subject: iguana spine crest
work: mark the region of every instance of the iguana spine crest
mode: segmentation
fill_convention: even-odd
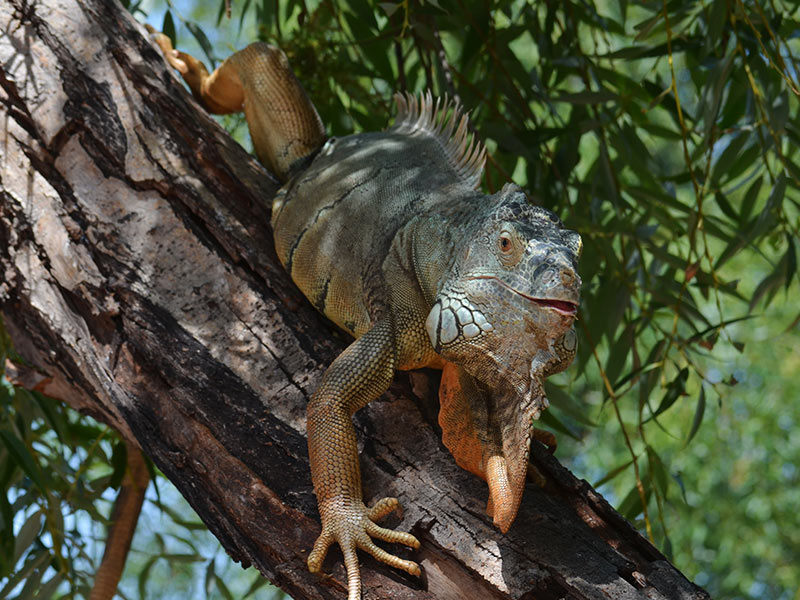
[[[391,131],[410,136],[428,135],[438,141],[446,158],[457,175],[471,188],[476,189],[480,186],[486,157],[486,149],[476,136],[470,132],[468,115],[463,113],[458,102],[445,96],[434,100],[429,89],[425,94],[418,97],[407,93],[394,95],[398,111],[396,119]]]

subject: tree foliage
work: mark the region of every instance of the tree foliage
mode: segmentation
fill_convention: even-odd
[[[611,421],[620,449],[597,482],[626,481],[616,506],[669,553],[671,525],[663,507],[687,493],[673,466],[711,424],[708,415],[738,380],[718,368],[721,358],[743,351],[742,330],[779,295],[796,291],[800,170],[798,117],[800,22],[797,5],[776,1],[717,0],[630,3],[625,0],[522,2],[443,0],[408,0],[371,4],[358,0],[236,2],[229,17],[223,1],[208,18],[174,2],[145,16],[151,24],[178,38],[177,46],[206,58],[210,66],[257,37],[283,48],[333,136],[386,127],[395,90],[454,96],[471,112],[472,126],[490,150],[484,186],[490,193],[512,179],[584,237],[583,296],[577,328],[580,338],[577,363],[547,388],[553,404],[544,421],[558,432],[580,439]],[[18,489],[23,475],[33,490],[39,485],[25,458],[12,453],[19,443],[32,445],[33,421],[6,411],[19,426],[4,450],[18,462],[4,489]],[[226,117],[223,122],[238,136],[244,136],[242,118]],[[785,325],[796,325],[800,315],[788,314]],[[138,3],[128,7],[141,16]]]
[[[125,461],[124,446],[109,429],[68,409],[62,404],[41,394],[10,383],[4,373],[6,361],[23,362],[14,352],[0,320],[0,487],[0,598],[49,598],[61,587],[71,589],[73,593],[87,598],[93,572],[91,552],[94,547],[92,537],[83,526],[90,519],[104,523],[102,496],[106,489],[118,486],[124,472]]]

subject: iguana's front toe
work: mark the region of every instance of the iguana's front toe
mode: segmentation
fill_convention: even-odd
[[[400,543],[415,549],[420,547],[419,541],[411,534],[381,527],[374,522],[401,507],[397,498],[383,498],[369,509],[360,501],[346,502],[331,502],[320,505],[323,527],[322,532],[316,541],[307,561],[310,572],[318,572],[331,545],[336,541],[342,550],[348,581],[348,600],[359,600],[361,596],[361,578],[356,552],[357,548],[366,551],[379,561],[417,576],[422,574],[418,564],[393,555],[374,544],[371,537],[392,543]]]

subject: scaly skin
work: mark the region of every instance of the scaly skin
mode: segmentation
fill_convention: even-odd
[[[523,491],[533,422],[548,405],[543,389],[543,378],[566,368],[575,355],[576,337],[571,327],[579,299],[580,280],[576,271],[581,248],[580,236],[565,229],[552,213],[529,205],[520,189],[510,184],[490,197],[477,192],[485,154],[479,143],[468,144],[468,122],[451,103],[397,96],[399,112],[395,125],[387,131],[326,140],[317,114],[277,48],[257,43],[231,56],[211,75],[192,57],[172,50],[165,36],[155,38],[172,65],[179,70],[198,99],[212,112],[244,109],[259,158],[286,181],[273,204],[271,223],[278,257],[310,302],[357,339],[332,363],[308,406],[309,458],[323,529],[307,561],[311,571],[318,571],[331,544],[337,541],[344,554],[350,600],[362,596],[356,548],[365,550],[381,561],[415,575],[421,573],[417,564],[392,555],[374,545],[372,537],[417,548],[420,544],[412,535],[381,528],[374,522],[400,506],[396,498],[384,498],[369,508],[363,502],[357,442],[351,415],[387,390],[396,369],[443,368],[440,417],[444,441],[460,465],[487,480],[490,492],[487,510],[502,531],[507,531],[516,515]]]

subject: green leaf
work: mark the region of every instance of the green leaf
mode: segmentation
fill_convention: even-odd
[[[127,467],[127,445],[124,441],[120,440],[114,444],[111,461],[111,465],[114,470],[111,478],[108,484],[110,488],[118,489],[125,475]]]
[[[637,516],[643,512],[643,508],[640,493],[635,483],[634,485],[619,505],[617,510],[623,517],[629,520],[634,520]],[[645,476],[642,480],[644,491],[645,503],[649,500],[651,489],[649,483],[649,477]]]
[[[601,104],[607,102],[618,101],[617,95],[607,90],[594,91],[586,90],[587,91],[565,94],[550,99],[554,102],[564,102],[572,104]]]
[[[787,90],[782,90],[777,96],[770,107],[770,121],[769,125],[771,130],[777,135],[783,135],[785,126],[789,116],[790,107],[788,94]]]
[[[215,572],[214,576],[214,580],[217,588],[226,600],[234,600],[233,596],[222,579]]]
[[[689,503],[686,494],[686,487],[681,474],[678,472],[672,474],[672,478],[675,480],[679,487],[683,501],[688,507]]]
[[[250,8],[251,2],[253,0],[245,0],[245,1],[241,8],[241,12],[239,21],[238,26],[238,30],[237,34],[241,34],[245,18]],[[225,5],[225,0],[222,0],[222,9]],[[222,12],[219,14],[223,14]]]
[[[177,46],[175,26],[173,18],[170,10],[167,10],[165,14],[163,22],[161,28],[161,32],[169,38],[171,42],[173,47]]]
[[[761,280],[752,295],[749,305],[749,310],[753,310],[762,298],[767,297],[767,305],[770,300],[782,285],[784,283],[786,275],[786,267],[784,259],[773,271]]]
[[[586,415],[591,406],[579,401],[570,394],[569,394],[546,379],[545,384],[546,394],[550,401],[551,405],[551,410],[555,410],[563,413],[579,423],[595,428],[598,424]]]
[[[17,534],[15,543],[14,562],[16,563],[37,539],[42,529],[43,514],[40,509],[31,514],[22,526]]]
[[[160,557],[158,556],[154,556],[145,562],[145,563],[137,577],[138,593],[140,598],[148,598],[146,591],[147,582],[152,568]]]
[[[392,16],[397,10],[401,8],[402,4],[399,2],[395,3],[389,2],[379,2],[378,4],[388,17],[392,17]]]
[[[626,363],[628,355],[633,348],[632,343],[633,334],[635,327],[632,323],[628,323],[623,331],[619,332],[618,337],[614,342],[609,352],[605,367],[605,372],[606,376],[613,386],[616,391],[620,387],[615,383]]]
[[[31,573],[43,567],[48,563],[51,558],[50,553],[45,550],[40,550],[29,553],[21,569],[15,573],[9,579],[6,584],[0,592],[0,598],[7,598],[9,593],[17,587],[22,582],[27,580]]]
[[[763,167],[762,147],[754,143],[749,145],[737,156],[732,165],[728,168],[726,181],[729,183],[734,183],[748,171],[754,173],[760,171]],[[751,173],[747,173],[747,177],[751,177]]]
[[[545,425],[576,440],[581,439],[556,416],[552,410],[547,410],[542,413],[540,422]]]
[[[758,197],[763,181],[763,176],[759,176],[750,186],[747,191],[741,207],[739,224],[742,224],[749,220],[754,206]]]
[[[214,578],[215,574],[215,561],[213,556],[208,562],[205,572],[204,585],[204,590],[207,599],[211,591],[211,584]]]
[[[786,190],[787,180],[782,173],[776,180],[765,206],[759,215],[755,217],[744,227],[742,232],[726,248],[716,262],[714,268],[718,269],[729,259],[746,246],[754,243],[773,228],[778,219],[779,208],[782,204]],[[742,215],[744,219],[745,212],[750,213],[750,206],[746,212],[743,204]],[[748,197],[751,191],[748,190]]]
[[[43,494],[47,494],[47,487],[40,469],[35,459],[23,442],[16,437],[11,431],[4,428],[0,430],[0,437],[12,458],[15,462],[26,474],[40,490]]]
[[[604,475],[603,477],[592,484],[592,487],[597,488],[614,479],[621,473],[627,470],[633,463],[633,459],[631,459],[626,462],[621,464]]]
[[[667,391],[663,397],[658,407],[652,416],[654,418],[662,414],[672,406],[677,400],[681,396],[685,395],[685,389],[687,380],[689,375],[689,371],[688,367],[684,367],[670,383],[667,388]]]
[[[2,517],[2,523],[0,523],[0,579],[7,577],[14,565],[15,561],[13,560],[15,544],[14,527],[14,514],[9,503],[5,491],[0,490],[0,517]]]
[[[723,30],[725,25],[728,21],[727,16],[728,8],[728,4],[727,0],[714,0],[712,6],[707,25],[708,27],[706,34],[706,46],[709,50],[715,47]]]
[[[37,598],[44,600],[52,598],[61,582],[64,580],[65,574],[63,573],[55,573],[49,580],[42,585],[37,594]]]
[[[206,558],[201,555],[194,553],[165,553],[159,556],[169,562],[182,562],[187,563],[204,562]]]
[[[216,26],[219,27],[221,23],[223,18],[226,14],[228,5],[227,0],[219,0],[219,7],[217,13],[216,22]]]
[[[705,386],[701,385],[698,401],[690,431],[684,445],[685,447],[694,438],[702,423],[706,405]]]
[[[736,176],[736,174],[729,173],[730,168],[738,156],[744,146],[750,139],[749,133],[741,132],[732,137],[715,162],[712,173],[711,180],[713,186],[718,187],[723,176],[727,181]]]
[[[784,256],[785,268],[785,279],[784,288],[788,291],[790,285],[797,272],[797,256],[794,241],[794,237],[789,233],[786,234],[787,244],[787,250]]]
[[[44,574],[44,568],[34,568],[28,576],[22,589],[14,600],[26,600],[36,598],[43,598],[37,593],[42,578]],[[46,553],[45,557],[49,558]]]
[[[201,521],[187,519],[172,507],[158,500],[153,504],[163,511],[177,524],[187,529],[194,530],[202,530],[207,528]],[[155,482],[157,481],[151,473],[151,480]]]
[[[64,411],[63,405],[57,401],[36,391],[30,393],[39,406],[53,430],[62,444],[68,444],[68,423]]]
[[[735,54],[731,53],[718,61],[711,72],[705,79],[706,83],[701,104],[702,108],[702,120],[704,124],[704,140],[708,140],[717,119],[723,93],[732,67]]]
[[[661,546],[663,552],[669,561],[674,562],[674,554],[671,541],[665,530],[664,535],[664,540]]]
[[[669,478],[665,467],[661,459],[655,450],[650,445],[646,445],[646,450],[648,458],[648,463],[652,477],[657,486],[662,498],[666,498],[669,482]]]
[[[724,214],[735,222],[739,222],[740,218],[730,203],[725,195],[722,192],[718,191],[713,195],[717,204]]]
[[[252,582],[250,586],[243,596],[243,600],[249,598],[255,594],[258,590],[267,585],[268,585],[268,581],[264,577],[257,575]],[[279,598],[283,598],[282,594]]]
[[[202,49],[207,59],[212,71],[216,64],[213,48],[206,35],[198,25],[190,21],[186,21],[185,24]]]

